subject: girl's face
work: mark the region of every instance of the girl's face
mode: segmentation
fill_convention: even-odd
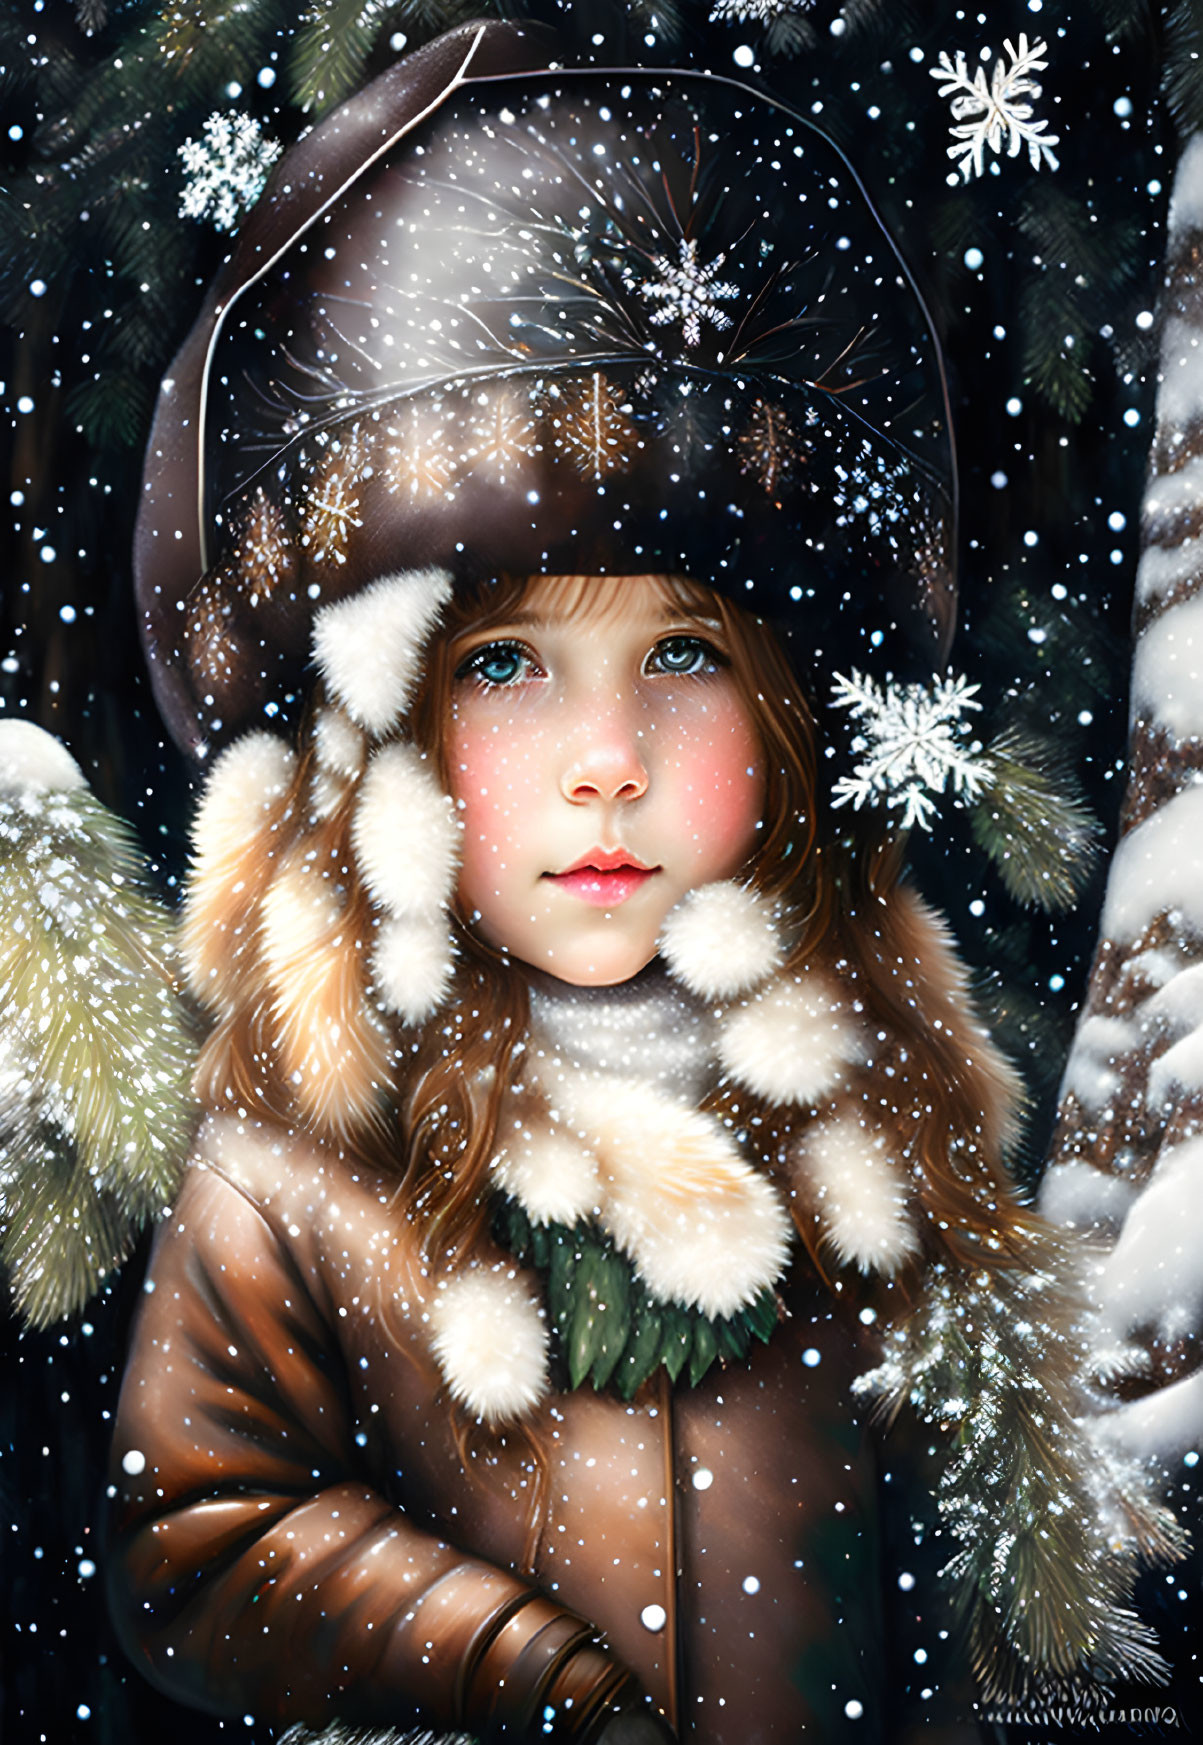
[[[700,616],[661,578],[548,578],[534,579],[509,617],[485,630],[461,632],[451,647],[453,679],[448,752],[450,782],[464,829],[460,909],[479,936],[528,964],[576,985],[615,985],[636,975],[655,955],[661,926],[670,909],[689,889],[738,872],[754,847],[764,799],[763,751],[730,669],[719,619]]]

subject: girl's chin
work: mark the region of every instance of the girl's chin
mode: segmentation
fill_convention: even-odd
[[[549,952],[538,961],[522,957],[516,952],[511,954],[538,977],[578,987],[612,987],[634,979],[657,955],[655,942],[637,946],[621,946],[615,941],[606,943],[606,949],[576,952],[571,949]]]

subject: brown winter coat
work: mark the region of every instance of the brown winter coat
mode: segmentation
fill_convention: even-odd
[[[146,1673],[173,1694],[215,1712],[317,1722],[329,1718],[520,1736],[584,1739],[627,1668],[692,1745],[780,1745],[878,1734],[877,1574],[871,1451],[854,1418],[848,1386],[866,1356],[819,1283],[800,1275],[784,1291],[790,1316],[744,1368],[715,1368],[695,1390],[654,1377],[630,1406],[589,1389],[553,1396],[529,1426],[546,1459],[546,1506],[526,1437],[461,1444],[423,1326],[430,1291],[410,1228],[394,1208],[395,1184],[297,1136],[226,1118],[209,1121],[174,1213],[159,1234],[120,1407],[113,1463],[118,1495],[111,1579],[118,1625]],[[550,1736],[541,1731],[544,1704],[572,1696]]]

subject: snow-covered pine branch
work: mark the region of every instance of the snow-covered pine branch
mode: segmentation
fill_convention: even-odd
[[[1203,1190],[1203,683],[1203,305],[1198,297],[1196,264],[1203,241],[1203,136],[1196,136],[1182,153],[1171,202],[1156,433],[1143,509],[1143,550],[1137,578],[1128,784],[1118,845],[1111,864],[1088,996],[1064,1077],[1059,1125],[1041,1204],[1054,1219],[1099,1233],[1107,1244],[1097,1274],[1097,1366],[1101,1382],[1123,1374],[1145,1391],[1102,1419],[1101,1435],[1129,1452],[1173,1457],[1203,1437],[1203,1225],[1197,1213]]]

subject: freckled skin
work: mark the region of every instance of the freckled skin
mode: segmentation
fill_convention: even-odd
[[[764,796],[763,754],[750,716],[726,663],[719,628],[690,615],[658,578],[542,578],[531,585],[513,621],[457,638],[450,732],[451,785],[464,829],[460,908],[480,936],[530,965],[576,985],[613,985],[632,978],[655,956],[660,929],[670,909],[689,889],[739,872],[754,847]],[[562,876],[598,849],[623,851],[650,876],[630,881],[639,888],[602,904],[587,902]],[[692,660],[695,670],[671,670]]]

